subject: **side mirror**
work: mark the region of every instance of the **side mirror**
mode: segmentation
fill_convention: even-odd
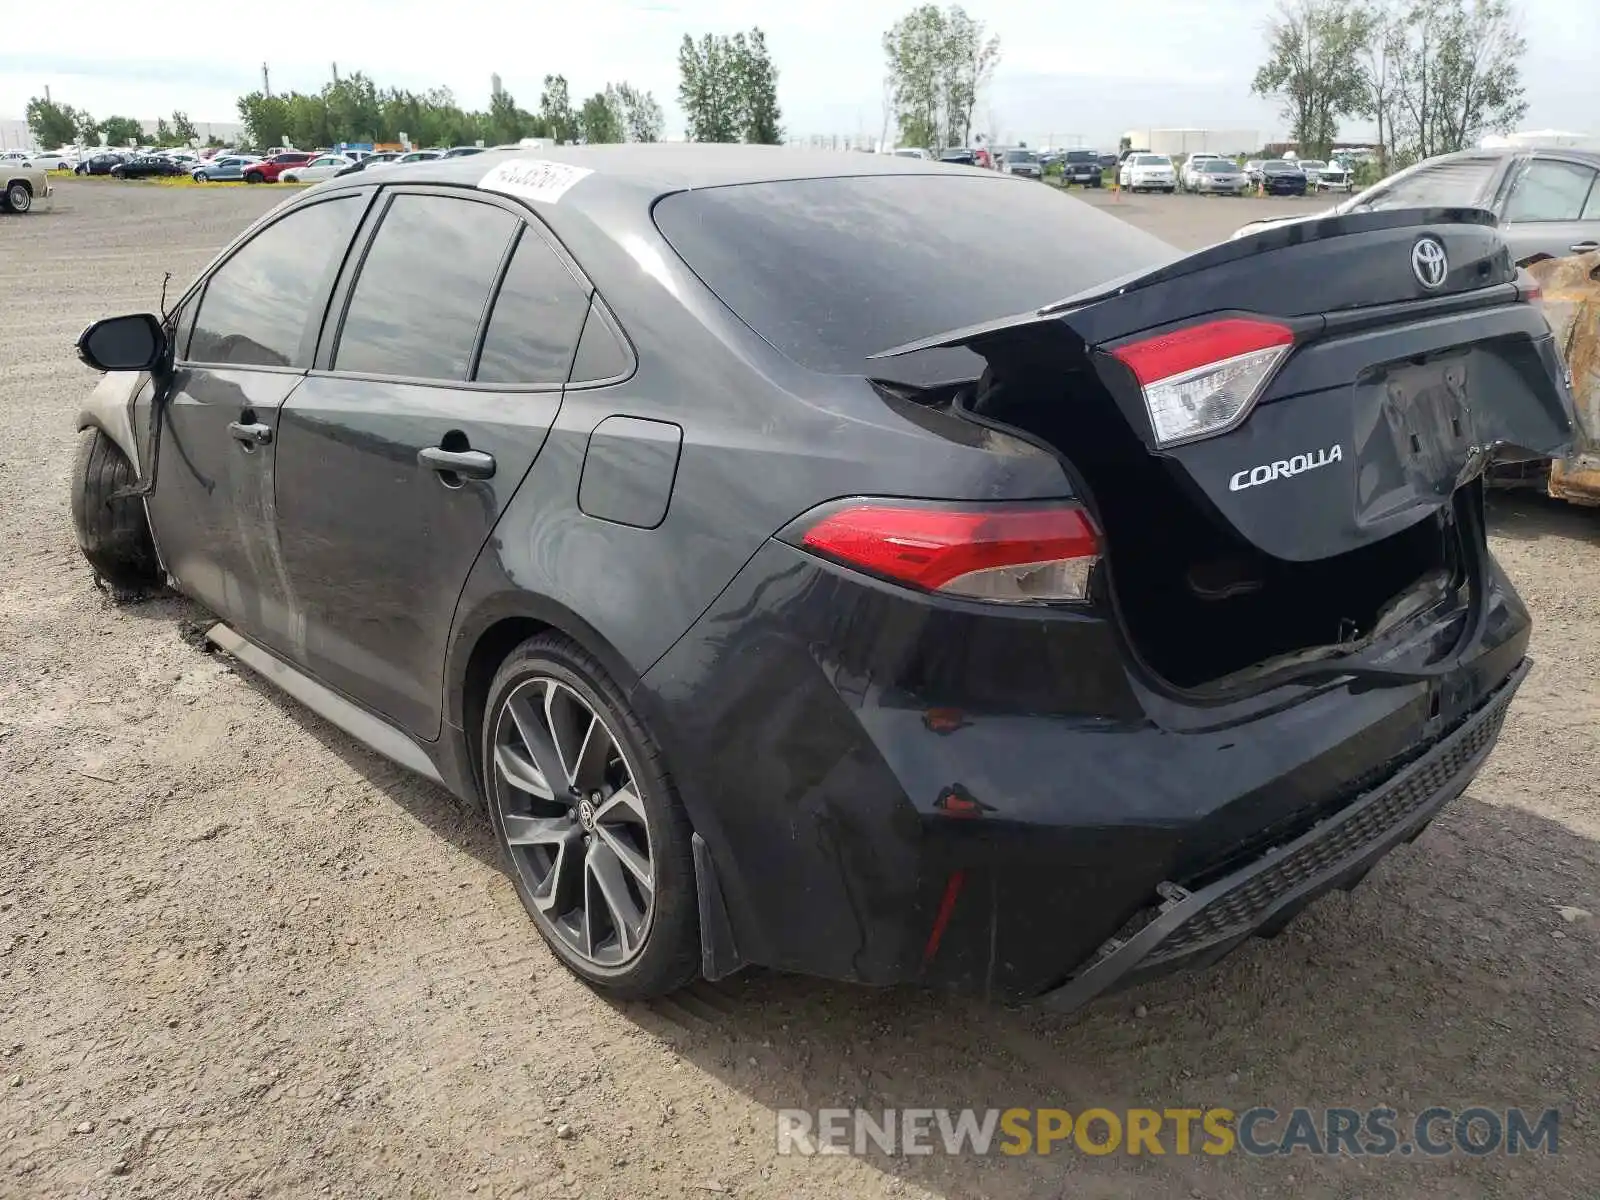
[[[149,312],[103,319],[88,326],[77,340],[76,347],[81,361],[98,371],[153,371],[163,362],[167,347],[167,338],[159,318]]]

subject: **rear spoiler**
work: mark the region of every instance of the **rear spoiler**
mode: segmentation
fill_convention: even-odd
[[[1341,236],[1416,225],[1471,225],[1497,227],[1499,219],[1485,209],[1435,207],[1335,214],[1284,222],[1201,250],[1160,267],[1103,282],[1029,312],[996,319],[909,342],[868,356],[870,360],[894,358],[930,349],[969,346],[992,335],[1053,320],[1090,304],[1214,268],[1251,256]]]

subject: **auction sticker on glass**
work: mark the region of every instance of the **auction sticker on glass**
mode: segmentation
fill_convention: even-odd
[[[496,166],[483,177],[479,186],[484,189],[546,203],[555,203],[569,190],[586,176],[592,173],[591,169],[547,160],[515,159]]]

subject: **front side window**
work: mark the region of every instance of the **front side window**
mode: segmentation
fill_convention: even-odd
[[[1537,160],[1530,165],[1517,182],[1507,207],[1506,219],[1511,222],[1575,221],[1581,218],[1596,179],[1596,171],[1581,165],[1558,160]]]
[[[394,197],[367,253],[348,304],[333,363],[335,370],[441,381],[466,381],[479,329],[502,258],[519,223],[509,212],[489,204],[446,196],[403,194]]]
[[[189,360],[205,363],[286,367],[310,365],[300,351],[310,321],[321,321],[322,311],[312,311],[333,273],[337,272],[365,205],[365,197],[347,196],[299,208],[262,230],[218,268],[206,285],[188,351]]]
[[[589,289],[580,286],[554,251],[532,229],[524,229],[495,301],[475,378],[480,382],[518,384],[564,384],[568,378],[574,351],[589,307]]]

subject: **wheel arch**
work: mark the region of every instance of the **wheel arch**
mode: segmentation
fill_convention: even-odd
[[[471,781],[480,801],[484,795],[479,735],[490,685],[501,663],[522,641],[548,631],[561,633],[595,656],[626,695],[638,684],[638,675],[615,647],[587,621],[561,603],[533,592],[511,591],[491,596],[475,604],[470,613],[457,615],[457,626],[447,655],[443,704],[446,726],[460,732],[463,752],[471,771]]]
[[[9,193],[11,188],[20,184],[26,189],[31,197],[36,195],[32,182],[24,176],[9,178],[4,187],[4,192]]]
[[[83,401],[76,416],[75,430],[79,432],[92,428],[100,429],[117,447],[133,466],[135,477],[141,477],[141,465],[133,427],[133,404],[145,382],[146,376],[133,373],[108,373]]]

